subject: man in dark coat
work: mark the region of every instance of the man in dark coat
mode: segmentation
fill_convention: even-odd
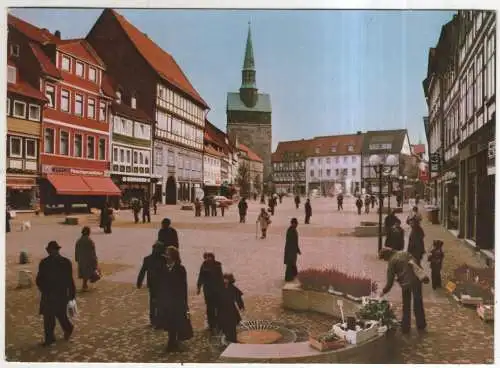
[[[139,213],[141,208],[141,204],[139,199],[137,198],[132,198],[131,203],[131,205],[134,217],[134,222],[137,224],[139,221]]]
[[[300,204],[300,196],[297,194],[295,197],[294,202],[295,200],[295,204],[297,210],[298,209]]]
[[[245,223],[246,219],[246,218],[248,207],[245,196],[244,198],[243,196],[238,204],[238,206],[240,221],[238,222],[242,223]]]
[[[149,293],[149,304],[150,308],[149,313],[150,323],[152,327],[157,328],[157,319],[158,315],[157,306],[157,302],[159,283],[159,276],[161,269],[166,262],[164,255],[166,247],[163,242],[157,241],[153,246],[152,253],[144,258],[142,266],[137,279],[137,288],[140,289],[146,275],[146,282]]]
[[[297,267],[297,255],[301,254],[299,247],[298,240],[298,234],[297,230],[298,222],[296,218],[291,218],[291,224],[287,231],[286,235],[286,239],[284,259],[284,263],[286,266],[285,277],[285,281],[289,282],[293,280],[297,276],[298,272]]]
[[[343,197],[342,193],[339,193],[337,196],[338,211],[343,210]]]
[[[162,228],[159,230],[158,235],[158,241],[162,242],[166,247],[171,246],[173,246],[178,249],[179,247],[179,243],[177,231],[174,228],[170,227],[171,223],[171,219],[166,218],[162,220]]]
[[[150,202],[147,197],[148,196],[144,196],[142,203],[142,222],[145,223],[146,223],[146,218],[148,223],[152,222],[151,221],[150,210]]]
[[[101,211],[100,226],[104,231],[104,233],[108,234],[112,232],[111,226],[112,224],[113,210],[109,205],[106,201]]]
[[[77,240],[75,247],[75,260],[78,265],[78,276],[82,281],[82,291],[88,291],[88,282],[92,277],[98,266],[98,261],[96,253],[95,245],[94,241],[90,237],[91,230],[88,226],[83,227],[81,232],[82,236]]]
[[[275,209],[275,200],[271,195],[268,200],[268,206],[270,210],[271,215],[274,215]]]
[[[310,199],[308,198],[306,201],[304,208],[305,208],[305,224],[309,224],[310,222],[310,218],[312,215],[312,208],[310,203]]]
[[[157,210],[158,196],[156,195],[155,194],[152,198],[153,207],[154,215],[156,215],[157,214]]]
[[[203,199],[203,203],[204,207],[205,217],[209,217],[210,215],[210,197],[209,197],[205,195]]]
[[[197,282],[197,293],[199,296],[202,286],[205,301],[208,326],[211,332],[215,334],[217,327],[218,309],[217,298],[221,290],[224,286],[222,267],[221,263],[215,260],[215,255],[212,253],[204,253],[204,261],[201,266]]]
[[[392,227],[388,231],[385,242],[385,247],[393,249],[397,251],[404,251],[405,241],[404,235],[405,237],[404,230],[400,227],[401,223],[398,219]]]
[[[360,196],[358,196],[356,200],[355,204],[357,208],[358,215],[361,215],[362,210],[363,202]]]
[[[217,203],[215,197],[212,197],[210,204],[211,210],[211,216],[217,216]]]
[[[263,204],[265,204],[265,198],[264,194],[262,194],[260,199],[260,203]]]
[[[196,198],[194,203],[195,209],[195,217],[200,217],[201,215],[201,203],[199,199],[197,198]]]
[[[51,241],[46,248],[49,255],[40,262],[36,282],[37,286],[41,293],[40,312],[44,319],[44,339],[43,346],[49,346],[56,341],[54,333],[56,318],[64,331],[64,339],[69,340],[74,328],[67,315],[67,306],[69,301],[75,299],[75,295],[76,291],[72,271],[72,265],[70,260],[60,255],[59,251],[60,247],[56,241]]]
[[[410,261],[415,261],[409,252],[402,251],[398,251],[388,248],[383,248],[380,253],[380,257],[389,262],[387,273],[387,282],[381,293],[381,297],[390,291],[396,278],[401,287],[402,293],[403,315],[401,325],[402,333],[407,334],[410,332],[411,322],[411,302],[413,296],[413,306],[417,329],[424,332],[426,328],[426,323],[422,293],[422,284],[415,274]]]
[[[390,233],[391,228],[393,227],[396,222],[401,222],[397,216],[395,210],[391,210],[391,211],[386,217],[384,220],[384,229],[386,236]]]
[[[409,237],[408,248],[408,252],[416,259],[419,266],[421,265],[421,261],[425,251],[424,239],[425,235],[420,223],[417,219],[411,219],[410,222],[411,229]]]
[[[366,195],[364,201],[365,209],[365,213],[368,214],[369,214],[370,206],[370,199],[371,199],[369,195]]]

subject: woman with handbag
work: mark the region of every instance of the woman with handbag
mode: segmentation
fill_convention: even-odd
[[[168,331],[168,343],[166,349],[167,352],[177,352],[182,351],[179,345],[179,341],[183,341],[192,338],[193,334],[189,313],[187,294],[187,276],[185,267],[182,265],[178,249],[173,246],[169,246],[166,250],[165,257],[165,263],[159,272],[158,293],[158,327]]]
[[[75,260],[78,265],[78,276],[82,281],[82,291],[88,291],[88,281],[93,278],[95,273],[97,269],[97,258],[96,254],[95,245],[93,241],[90,237],[91,232],[89,227],[85,226],[81,232],[82,236],[77,240],[75,248]]]

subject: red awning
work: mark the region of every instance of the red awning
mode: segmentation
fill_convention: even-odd
[[[109,177],[101,177],[83,176],[82,178],[85,183],[91,188],[92,195],[111,196],[121,196],[121,191],[113,182]]]
[[[92,195],[90,187],[84,182],[81,176],[72,175],[68,175],[48,174],[47,177],[50,182],[56,190],[57,194],[64,195]]]

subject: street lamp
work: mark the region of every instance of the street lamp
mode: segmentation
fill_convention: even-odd
[[[405,197],[404,188],[405,182],[407,181],[408,177],[406,176],[399,176],[399,188],[401,193],[402,199],[402,203],[401,203],[403,206]]]
[[[390,173],[394,167],[398,165],[398,160],[396,156],[392,155],[388,155],[384,163],[382,158],[375,154],[370,156],[369,161],[370,167],[373,167],[377,175],[379,190],[379,209],[378,244],[378,251],[382,250],[382,208],[383,206],[382,195],[383,176]]]

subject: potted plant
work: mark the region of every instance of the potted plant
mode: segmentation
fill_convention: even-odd
[[[366,321],[360,320],[356,321],[355,318],[348,318],[348,321],[344,323],[338,323],[333,326],[332,331],[340,338],[345,340],[351,344],[359,344],[372,338],[378,335],[379,322],[374,320],[370,321]]]
[[[391,334],[395,331],[395,327],[396,327],[398,323],[395,315],[391,305],[387,300],[383,300],[369,299],[368,298],[364,300],[364,304],[358,314],[361,319],[370,320],[375,320],[380,322],[380,327],[386,326],[386,329],[381,329],[380,332],[387,332]]]
[[[310,346],[317,350],[322,351],[326,351],[337,350],[343,348],[346,344],[345,340],[340,338],[334,333],[332,331],[317,335],[311,334],[309,337],[309,342]]]

